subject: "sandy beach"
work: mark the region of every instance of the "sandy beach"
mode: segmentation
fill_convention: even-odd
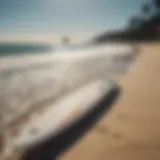
[[[58,158],[61,160],[107,160],[105,159],[114,160],[160,160],[160,93],[160,44],[156,43],[157,44],[146,44],[140,45],[140,55],[135,64],[129,73],[120,79],[118,83],[122,86],[122,92],[120,97],[116,103],[112,108],[109,113],[100,120],[97,125],[93,128],[80,140],[60,157]]]

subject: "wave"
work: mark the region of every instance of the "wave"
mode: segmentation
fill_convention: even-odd
[[[20,54],[39,53],[43,53],[47,52],[55,50],[54,49],[54,47],[48,44],[44,44],[30,43],[0,43],[0,56],[15,55]]]

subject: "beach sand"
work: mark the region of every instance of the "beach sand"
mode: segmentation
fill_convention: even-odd
[[[139,45],[140,49],[140,53],[139,57],[135,63],[133,67],[129,73],[120,79],[118,83],[122,86],[122,92],[120,97],[112,108],[109,113],[100,120],[97,125],[93,128],[80,140],[62,155],[58,158],[61,160],[128,160],[160,160],[160,43],[155,44],[144,44]]]

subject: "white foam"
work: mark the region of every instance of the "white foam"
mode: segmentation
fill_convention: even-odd
[[[102,46],[94,47],[89,49],[77,51],[78,53],[75,54],[76,51],[68,51],[62,53],[56,54],[24,56],[16,57],[10,57],[1,59],[0,62],[1,67],[0,70],[0,106],[1,104],[0,112],[2,119],[0,123],[0,127],[2,128],[25,113],[31,108],[42,101],[50,98],[55,99],[62,94],[64,94],[74,88],[97,78],[97,77],[102,78],[107,75],[119,75],[123,74],[132,61],[132,60],[135,55],[131,47],[126,45],[122,45],[116,46]],[[124,58],[130,56],[131,60],[127,61]]]

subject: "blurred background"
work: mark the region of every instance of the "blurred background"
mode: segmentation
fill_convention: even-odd
[[[114,43],[116,48],[116,43],[128,43],[137,48],[137,52],[139,56],[134,66],[128,73],[117,80],[117,83],[122,87],[123,91],[120,97],[109,113],[92,129],[85,135],[83,139],[78,141],[75,145],[66,151],[59,159],[66,160],[104,160],[108,159],[113,160],[160,160],[160,101],[160,46],[160,0],[0,0],[0,56],[39,53],[56,53],[57,50],[63,48],[77,49],[92,45],[93,46],[108,43]]]
[[[159,40],[160,10],[160,4],[159,0],[120,0],[71,0],[60,1],[54,0],[30,0],[26,1],[16,0],[1,0],[0,3],[0,52],[15,52],[13,51],[8,51],[12,48],[21,53],[24,46],[24,50],[43,51],[49,50],[54,47],[61,46],[67,44],[71,45],[89,43],[100,43],[110,41],[140,41]],[[15,44],[21,43],[21,46],[15,46]],[[6,47],[6,42],[10,46]]]

